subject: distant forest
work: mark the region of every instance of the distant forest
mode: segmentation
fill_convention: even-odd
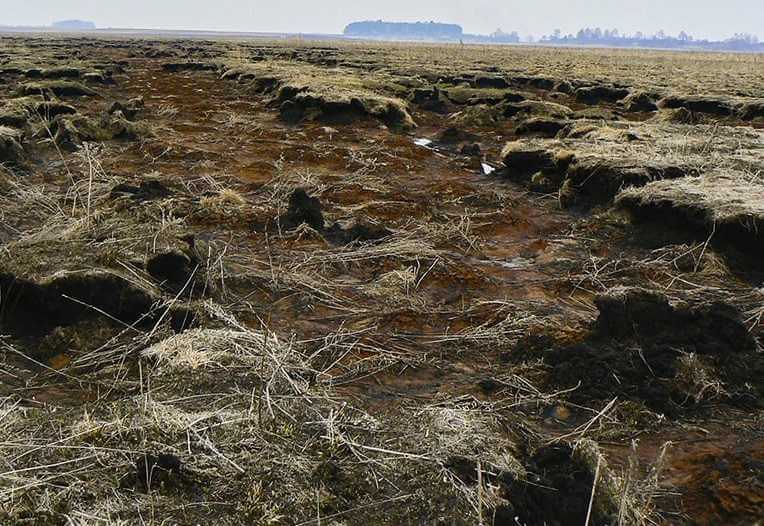
[[[61,20],[63,21],[53,22],[52,27],[56,29],[67,30],[92,30],[96,29],[96,25],[94,22],[81,20]]]
[[[632,34],[621,34],[617,29],[585,28],[574,34],[563,35],[560,29],[537,40],[532,37],[521,38],[516,31],[507,33],[499,29],[489,35],[466,34],[460,25],[429,22],[403,23],[378,21],[351,22],[344,30],[344,35],[349,37],[391,40],[459,41],[469,43],[518,43],[522,42],[549,45],[591,46],[614,47],[632,47],[673,49],[764,52],[764,46],[755,35],[745,34],[736,34],[727,40],[717,41],[698,39],[683,31],[674,37],[662,31],[650,36],[640,32]]]
[[[55,22],[49,26],[12,26],[0,24],[0,31],[4,31],[8,30],[13,31],[17,30],[20,31],[47,30],[64,31],[87,31],[96,30],[97,28],[96,24],[92,21],[78,20],[64,20]]]
[[[458,40],[463,38],[463,30],[461,26],[453,24],[446,24],[431,22],[400,23],[385,22],[381,21],[371,21],[355,22],[348,25],[343,32],[345,36],[376,38],[403,39],[450,40]]]
[[[583,28],[575,34],[563,35],[560,30],[556,30],[553,34],[541,37],[538,43],[561,45],[595,45],[611,47],[637,47],[671,49],[693,49],[739,51],[764,51],[764,46],[755,35],[747,34],[736,34],[732,37],[721,41],[714,41],[697,39],[684,31],[675,36],[668,35],[662,30],[653,35],[646,35],[641,32],[637,32],[633,34],[621,34],[617,29]]]

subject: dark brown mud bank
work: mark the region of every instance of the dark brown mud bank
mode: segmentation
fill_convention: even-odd
[[[764,394],[764,361],[757,342],[744,323],[742,313],[722,302],[676,307],[670,305],[666,297],[658,293],[641,289],[616,289],[596,299],[599,316],[585,342],[545,353],[544,360],[552,366],[551,378],[561,386],[580,386],[572,396],[579,401],[606,400],[614,396],[644,404],[650,409],[669,414],[679,414],[704,401],[704,395],[713,396],[730,404],[761,408]],[[728,386],[724,393],[713,392],[714,386]]]

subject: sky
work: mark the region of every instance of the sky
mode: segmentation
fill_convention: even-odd
[[[118,0],[0,0],[0,25],[47,25],[56,20],[76,18],[94,21],[99,27],[220,30],[256,32],[319,33],[340,33],[348,22],[361,20],[418,21],[430,20],[461,24],[468,33],[490,33],[497,29],[541,36],[559,28],[563,33],[573,33],[582,27],[618,28],[624,34],[639,31],[650,34],[662,29],[670,35],[683,30],[699,38],[723,39],[735,33],[752,33],[764,38],[764,0],[444,0]]]

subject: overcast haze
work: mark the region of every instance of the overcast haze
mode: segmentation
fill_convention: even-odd
[[[78,18],[94,21],[99,27],[228,30],[234,31],[339,33],[351,21],[381,19],[395,21],[431,20],[461,24],[468,33],[489,33],[500,27],[504,30],[539,36],[560,28],[564,33],[573,32],[584,26],[620,29],[622,33],[640,30],[648,34],[661,29],[671,34],[684,30],[698,37],[718,39],[740,32],[764,35],[764,0],[607,0],[572,1],[568,0],[383,0],[292,0],[288,1],[244,0],[0,0],[0,25],[47,25],[56,20]]]

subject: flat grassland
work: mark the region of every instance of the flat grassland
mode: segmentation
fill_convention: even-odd
[[[569,525],[752,524],[764,515],[764,267],[764,56],[649,51],[243,40],[102,39],[25,35],[0,40],[0,524]]]

